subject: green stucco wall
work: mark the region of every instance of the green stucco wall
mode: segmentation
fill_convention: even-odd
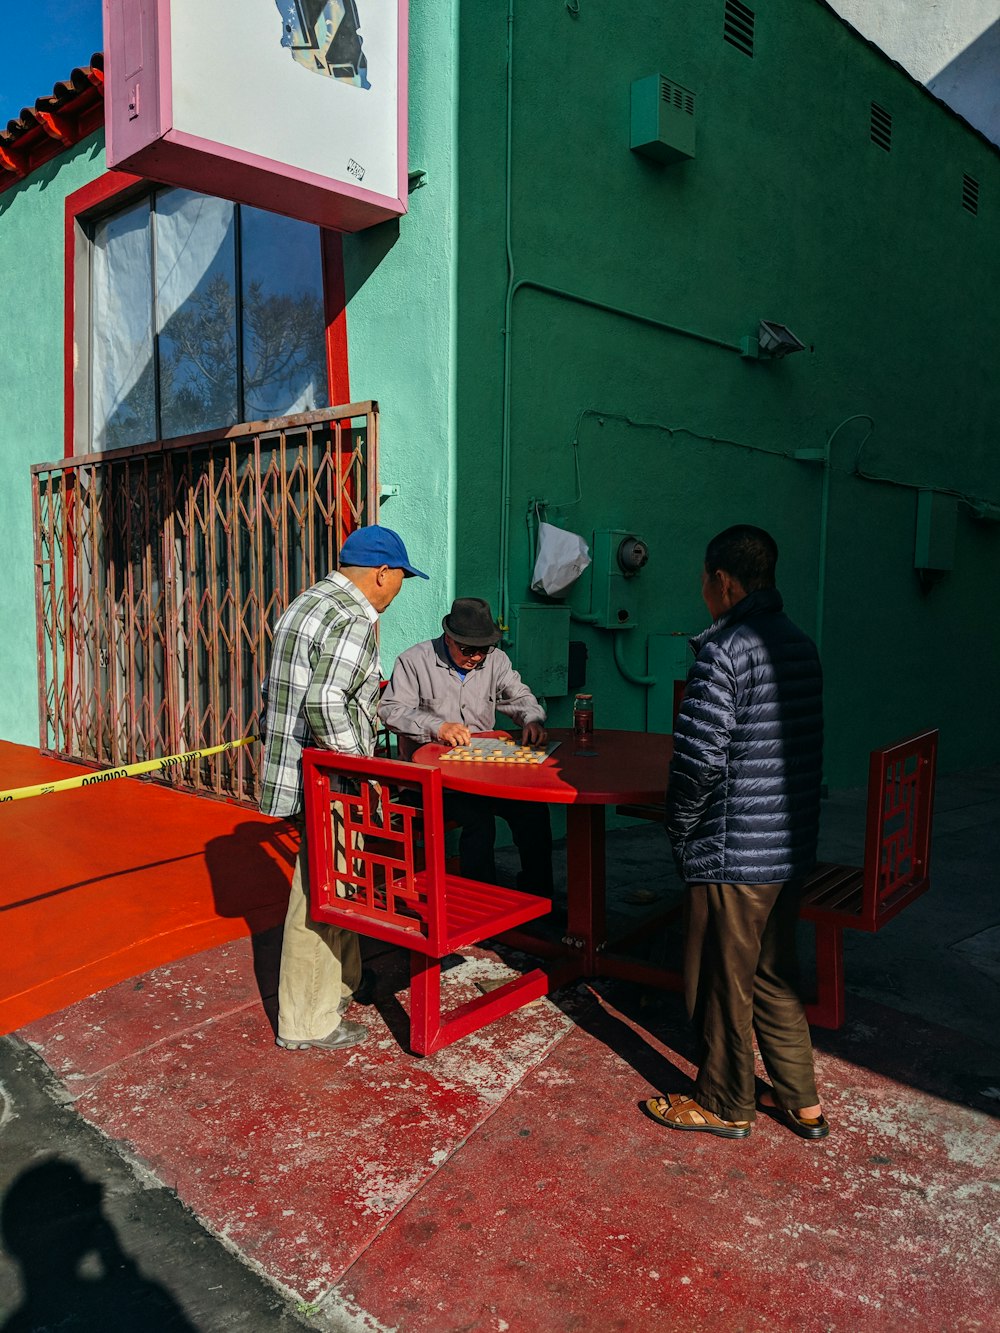
[[[381,403],[381,480],[400,489],[382,511],[433,581],[410,581],[382,624],[385,668],[405,645],[435,632],[455,592],[502,600],[513,633],[512,607],[528,601],[533,506],[587,537],[599,526],[635,530],[650,544],[650,562],[632,586],[638,624],[620,642],[627,669],[645,674],[647,636],[702,628],[698,572],[706,538],[733,521],[766,525],[781,544],[780,581],[791,614],[814,633],[821,580],[831,784],[860,783],[869,746],[927,725],[940,725],[946,768],[989,762],[1000,738],[994,695],[1000,661],[1000,631],[988,611],[1000,572],[1000,525],[978,521],[960,504],[954,570],[923,593],[912,568],[917,485],[1000,504],[998,346],[1000,156],[839,22],[819,0],[772,0],[760,5],[752,60],[722,40],[723,3],[635,0],[625,16],[586,0],[577,9],[513,0],[509,176],[507,7],[449,0],[412,0],[409,168],[427,173],[402,220],[344,240],[352,397]],[[63,198],[104,169],[99,135],[0,196],[0,358],[0,547],[6,575],[0,586],[0,737],[31,744],[38,740],[29,464],[62,453]],[[697,149],[693,162],[661,167],[629,151],[629,84],[657,71],[696,93]],[[610,632],[575,623],[571,635],[586,642],[599,725],[639,728],[663,717],[663,679],[651,690],[624,680],[614,662]],[[762,317],[789,324],[808,349],[779,363],[747,362],[734,350]],[[888,155],[868,140],[872,100],[892,111],[895,137]],[[961,209],[962,173],[981,181],[980,215]],[[621,311],[616,314],[535,289],[535,282]],[[832,469],[790,458],[829,447]],[[579,612],[590,604],[587,575],[569,599]],[[568,721],[569,699],[551,700],[553,722]],[[499,558],[504,515],[509,555]]]
[[[104,170],[103,136],[101,132],[32,173],[24,182],[0,194],[0,364],[0,570],[0,737],[21,744],[38,744],[38,698],[30,465],[62,458],[64,451],[63,367],[64,199]]]
[[[777,0],[759,6],[753,59],[723,41],[723,5],[638,0],[614,21],[598,4],[536,6],[514,0],[509,204],[513,282],[537,282],[736,345],[765,317],[791,326],[808,349],[777,363],[746,361],[737,352],[529,288],[515,290],[510,328],[509,496],[503,494],[503,327],[508,275],[505,253],[506,14],[466,4],[463,13],[460,92],[457,580],[461,590],[499,599],[503,587],[496,554],[504,505],[510,512],[509,604],[529,601],[531,502],[548,501],[548,518],[585,535],[603,526],[637,531],[652,553],[634,588],[639,623],[620,644],[629,670],[646,672],[646,636],[704,627],[698,572],[706,540],[728,523],[748,521],[770,528],[780,544],[779,582],[792,617],[816,633],[824,467],[790,459],[797,449],[824,450],[832,434],[822,646],[827,678],[828,780],[837,785],[863,782],[868,748],[924,726],[939,725],[946,768],[990,762],[1000,738],[995,696],[1000,660],[1000,630],[983,608],[1000,576],[1000,525],[980,522],[960,503],[954,570],[924,594],[913,569],[917,485],[1000,503],[998,344],[1000,156],[817,3]],[[696,159],[665,167],[629,150],[629,84],[658,71],[696,94]],[[641,728],[647,723],[647,689],[624,681],[613,661],[611,632],[576,624],[571,635],[586,642],[600,725]],[[868,140],[873,99],[895,117],[891,153]],[[978,217],[961,208],[963,172],[982,182]],[[583,611],[590,600],[586,574],[569,601]],[[569,700],[552,701],[552,719],[567,722]],[[574,448],[580,464],[581,499],[575,499]],[[886,481],[861,480],[855,466]]]

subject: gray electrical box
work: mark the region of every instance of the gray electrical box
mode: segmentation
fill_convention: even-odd
[[[544,605],[540,602],[513,606],[514,624],[514,642],[511,654],[514,665],[527,686],[537,695],[553,698],[568,694],[568,675],[570,612],[568,607]]]
[[[695,96],[692,91],[658,73],[632,82],[631,89],[630,149],[661,163],[670,163],[693,159],[695,155]]]
[[[609,629],[630,629],[636,625],[637,589],[637,575],[649,556],[645,541],[628,530],[595,530],[592,551],[592,575],[591,612],[598,627]]]

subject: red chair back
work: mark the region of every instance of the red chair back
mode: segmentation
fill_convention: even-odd
[[[872,752],[870,761],[868,810],[864,863],[863,916],[871,918],[871,929],[888,920],[928,887],[938,731],[932,730]]]
[[[434,769],[379,757],[363,758],[310,748],[302,752],[312,911],[315,918],[438,957],[446,936],[444,888],[444,840],[440,773]]]

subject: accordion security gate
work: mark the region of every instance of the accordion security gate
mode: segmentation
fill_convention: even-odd
[[[189,751],[260,733],[262,684],[270,660],[273,625],[296,594],[334,568],[340,544],[353,527],[378,520],[377,403],[341,406],[218,432],[32,466],[41,751],[96,765],[121,765]],[[174,767],[167,780],[176,787],[251,803],[257,794],[260,747],[252,746]]]

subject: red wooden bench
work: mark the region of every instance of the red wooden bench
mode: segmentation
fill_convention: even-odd
[[[806,1007],[809,1022],[821,1027],[840,1028],[845,1016],[845,987],[842,932],[846,929],[875,933],[930,888],[930,853],[938,732],[935,728],[870,752],[864,856],[863,865],[819,864],[804,887],[800,915],[815,926],[817,999]],[[621,805],[616,811],[627,816],[663,822],[664,807],[649,805]]]
[[[816,949],[817,1001],[806,1008],[810,1023],[837,1029],[844,1021],[843,929],[875,933],[930,888],[930,854],[938,733],[936,728],[870,752],[865,844],[863,865],[820,864],[806,884],[800,915],[815,925]]]
[[[448,874],[445,866],[441,775],[436,769],[385,758],[360,758],[309,748],[302,753],[312,913],[315,918],[410,950],[411,964],[410,1044],[415,1052],[426,1056],[547,993],[547,975],[537,968],[463,1004],[446,1016],[441,1013],[440,972],[443,957],[544,915],[552,910],[549,898]],[[335,829],[342,830],[340,846],[335,848]]]

